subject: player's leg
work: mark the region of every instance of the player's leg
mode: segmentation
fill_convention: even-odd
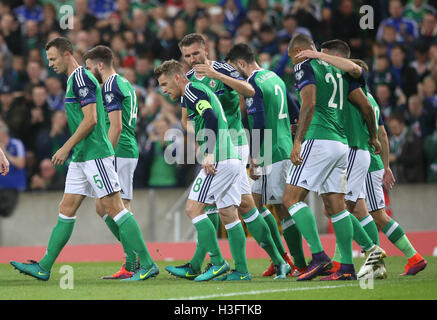
[[[331,267],[331,260],[326,254],[322,246],[318,232],[315,218],[311,210],[304,201],[309,191],[301,187],[293,185],[287,184],[285,188],[283,199],[283,203],[285,207],[288,207],[288,211],[290,215],[295,222],[297,227],[309,245],[312,255],[312,259],[305,273],[298,277],[298,281],[306,280],[310,280]]]
[[[388,238],[405,256],[409,260],[402,275],[414,275],[423,270],[427,266],[427,261],[418,253],[410,242],[404,231],[400,225],[386,213],[383,187],[382,180],[384,169],[367,173],[366,182],[366,202],[372,216],[379,229],[381,229]]]

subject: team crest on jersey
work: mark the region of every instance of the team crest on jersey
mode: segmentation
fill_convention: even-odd
[[[246,101],[246,106],[248,107],[252,106],[253,102],[253,98],[247,98]]]
[[[105,100],[108,104],[111,103],[114,98],[114,94],[112,93],[109,93],[105,94]]]
[[[89,89],[85,87],[80,89],[79,90],[79,96],[82,97],[86,97],[88,95]]]
[[[209,85],[211,88],[215,88],[215,87],[217,84],[217,82],[213,80],[211,80],[209,84]]]
[[[297,72],[295,76],[297,81],[300,81],[302,78],[304,74],[304,71],[303,70],[299,70],[301,71]]]
[[[240,73],[237,71],[233,71],[230,75],[232,76],[230,77],[236,78],[240,77]]]

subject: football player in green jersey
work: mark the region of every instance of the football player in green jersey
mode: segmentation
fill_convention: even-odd
[[[268,225],[274,241],[281,255],[286,255],[276,221],[273,215],[263,205],[273,204],[280,219],[285,240],[296,265],[298,273],[302,273],[306,267],[306,263],[302,245],[302,237],[294,222],[283,205],[282,198],[285,189],[286,177],[291,165],[289,157],[293,143],[291,134],[287,95],[285,84],[274,72],[263,69],[256,63],[254,54],[247,44],[237,44],[232,47],[226,58],[252,86],[256,92],[254,96],[246,99],[246,111],[248,115],[250,133],[252,138],[250,167],[251,177],[255,181],[252,185],[252,194],[258,209]],[[269,276],[275,273],[274,262],[264,273],[263,276]],[[271,139],[264,139],[266,133],[271,134]],[[257,135],[253,131],[259,131],[259,140],[255,142]],[[266,152],[271,152],[271,157],[264,157]],[[258,168],[261,172],[257,174]]]
[[[367,114],[363,113],[359,106],[355,105],[346,99],[343,114],[343,121],[349,149],[348,157],[347,178],[347,187],[345,199],[347,207],[349,212],[354,213],[351,217],[354,231],[354,239],[366,253],[367,258],[370,256],[372,251],[377,249],[374,244],[379,245],[379,239],[377,227],[371,216],[368,212],[365,203],[365,179],[370,163],[369,141],[376,135],[376,128],[366,117],[374,117],[373,113],[367,112]],[[332,65],[349,74],[358,81],[363,92],[367,92],[366,80],[365,77],[366,71],[357,64],[352,61],[348,60],[350,53],[349,45],[341,40],[329,40],[321,45],[321,52],[307,50],[300,53],[299,57],[319,59]],[[357,275],[358,278],[367,277],[385,278],[387,276],[383,262],[379,261],[366,259],[366,260]],[[336,272],[340,266],[340,254],[337,246],[334,258],[334,266],[330,272]],[[381,149],[379,141],[378,141],[376,153]]]
[[[159,273],[158,268],[149,255],[138,225],[131,213],[124,207],[120,194],[120,185],[113,163],[114,150],[107,136],[105,121],[105,115],[100,86],[97,80],[90,72],[79,65],[73,56],[73,46],[68,39],[60,37],[52,40],[46,45],[46,51],[49,64],[57,74],[64,74],[68,75],[65,106],[71,136],[61,148],[53,155],[52,160],[53,165],[63,165],[72,149],[73,155],[67,174],[64,195],[59,206],[59,214],[57,223],[52,232],[44,257],[38,262],[22,263],[11,261],[12,265],[21,272],[41,280],[48,280],[54,262],[68,241],[72,233],[76,218],[75,214],[86,196],[100,198],[105,210],[118,226],[121,241],[124,247],[129,248],[137,253],[142,267],[129,278],[120,281],[132,281],[145,280],[155,276]]]
[[[216,95],[204,84],[190,82],[186,76],[182,64],[174,60],[170,60],[163,63],[155,69],[155,75],[164,93],[169,95],[172,100],[182,97],[181,101],[182,105],[186,109],[187,115],[194,123],[196,138],[203,153],[202,168],[193,183],[186,205],[186,212],[196,229],[198,236],[198,247],[209,253],[211,260],[204,273],[200,274],[200,269],[193,269],[190,264],[182,265],[171,273],[176,276],[197,281],[207,281],[225,273],[230,270],[229,264],[224,260],[221,254],[214,226],[205,213],[205,207],[213,200],[219,210],[220,217],[227,231],[229,243],[236,270],[217,279],[231,281],[251,280],[248,270],[245,249],[245,234],[236,210],[241,201],[240,181],[241,177],[241,159],[232,141],[228,128],[227,120],[220,102]],[[165,268],[170,272],[171,265]]]
[[[113,65],[113,53],[111,49],[105,46],[99,45],[85,53],[84,58],[86,69],[90,70],[96,78],[102,84],[102,91],[103,103],[107,112],[106,121],[109,139],[115,151],[114,165],[121,185],[121,198],[126,209],[132,212],[130,205],[133,193],[133,178],[135,169],[137,165],[139,153],[135,135],[135,125],[138,106],[135,91],[130,83],[116,72]],[[122,279],[131,277],[137,268],[137,254],[128,248],[124,248],[126,258],[126,262],[122,267],[120,271],[111,276],[102,279]],[[96,211],[102,217],[109,228],[116,238],[120,240],[118,226],[106,212],[100,199],[96,199]]]
[[[314,216],[304,200],[310,190],[319,193],[322,197],[326,210],[332,221],[342,259],[340,270],[321,280],[345,280],[356,279],[352,256],[352,246],[353,228],[350,214],[345,208],[344,196],[346,192],[347,146],[347,140],[343,124],[342,114],[345,98],[359,105],[373,129],[376,129],[373,116],[369,116],[373,111],[358,83],[349,78],[346,73],[318,59],[307,59],[299,56],[303,50],[316,51],[314,43],[310,37],[303,35],[298,35],[291,40],[289,47],[289,54],[293,61],[298,98],[301,103],[300,115],[293,147],[290,157],[293,163],[292,169],[289,173],[283,199],[284,204],[301,232],[309,244],[312,254],[312,260],[309,265],[306,273],[298,277],[298,281],[310,280],[317,276],[326,272],[332,265],[332,261],[324,251],[318,234]],[[372,146],[376,144],[376,135],[372,134],[369,142]],[[382,250],[376,258],[379,260],[383,254]]]
[[[248,226],[249,231],[256,239],[260,243],[266,244],[265,249],[271,254],[275,264],[280,265],[284,265],[284,260],[282,256],[276,257],[274,250],[263,238],[267,236],[266,231],[268,227],[263,219],[257,218],[259,214],[254,202],[246,169],[246,165],[248,160],[249,150],[246,134],[241,119],[240,102],[239,93],[243,96],[249,97],[253,96],[255,92],[251,85],[244,80],[236,69],[227,63],[214,61],[209,61],[207,57],[208,52],[205,41],[202,35],[193,33],[185,36],[179,43],[182,56],[192,70],[187,73],[188,79],[194,83],[202,83],[212,90],[216,95],[222,104],[227,121],[232,140],[242,160],[241,171],[241,188],[242,200],[238,210],[239,213]],[[206,252],[196,247],[196,251],[190,263],[194,269],[199,269],[203,262]],[[213,222],[217,229],[220,221],[218,215],[215,210],[208,210],[208,216]],[[183,117],[182,122],[184,123],[187,114],[183,108]],[[292,266],[291,258],[286,261]],[[282,273],[279,277],[283,277]]]

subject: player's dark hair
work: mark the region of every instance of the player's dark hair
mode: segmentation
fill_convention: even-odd
[[[84,54],[83,59],[85,61],[89,59],[101,62],[103,62],[104,65],[108,67],[112,67],[113,65],[113,60],[114,58],[112,50],[109,47],[101,45],[99,45],[91,49]]]
[[[297,48],[310,48],[311,46],[315,46],[315,45],[312,39],[308,35],[304,34],[298,34],[290,41],[288,49],[289,53],[290,52]]]
[[[250,47],[247,44],[241,43],[234,45],[230,50],[225,59],[225,61],[228,61],[235,62],[239,59],[241,59],[247,62],[248,63],[253,63],[255,60],[254,54]]]
[[[161,75],[171,75],[176,74],[185,75],[184,69],[182,64],[179,62],[173,59],[164,62],[154,69],[154,75],[157,80]]]
[[[55,47],[61,54],[64,54],[66,52],[70,52],[68,53],[73,54],[73,48],[72,44],[70,40],[64,37],[58,37],[53,39],[47,43],[45,49],[46,51],[50,49],[51,47]]]
[[[192,33],[187,35],[178,43],[180,49],[184,48],[182,47],[187,47],[195,43],[198,43],[205,47],[206,47],[206,42],[204,38],[201,34],[196,33]]]
[[[346,42],[339,39],[333,39],[335,40],[330,40],[325,42],[321,44],[321,49],[325,49],[329,50],[333,53],[339,54],[343,57],[345,58],[349,58],[350,56],[350,48],[348,44]]]
[[[350,60],[358,65],[363,68],[364,68],[365,72],[367,73],[369,72],[369,68],[366,62],[360,59],[350,59]]]

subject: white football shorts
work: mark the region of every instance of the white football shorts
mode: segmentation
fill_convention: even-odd
[[[370,155],[369,151],[355,148],[349,148],[348,158],[347,177],[347,189],[345,197],[345,200],[355,202],[359,199],[365,198],[365,181],[367,173],[369,169],[370,163]]]
[[[90,160],[82,162],[71,162],[68,168],[65,185],[65,193],[82,195],[95,198],[102,198],[108,195],[121,190],[119,179],[114,167],[114,157],[112,156],[107,158]]]
[[[134,173],[138,162],[138,158],[127,158],[115,157],[114,164],[115,170],[119,178],[121,189],[121,199],[132,200],[133,196],[133,183]]]
[[[293,185],[303,188],[310,191],[318,192],[318,194],[333,193],[346,193],[346,180],[347,162],[348,146],[338,141],[328,140],[318,140],[312,139],[310,140],[305,140],[302,144],[301,156],[303,160],[302,164],[298,166],[292,165],[287,178],[287,183]]]
[[[258,179],[253,182],[252,187],[252,193],[260,194],[262,197],[263,204],[281,204],[283,195],[285,188],[288,173],[292,164],[291,160],[287,159],[285,160],[279,161],[268,166],[260,168],[262,173]]]
[[[384,169],[383,169],[367,173],[365,181],[365,193],[366,203],[369,213],[380,209],[385,208],[385,200],[383,188],[383,181],[382,183],[384,173]]]

